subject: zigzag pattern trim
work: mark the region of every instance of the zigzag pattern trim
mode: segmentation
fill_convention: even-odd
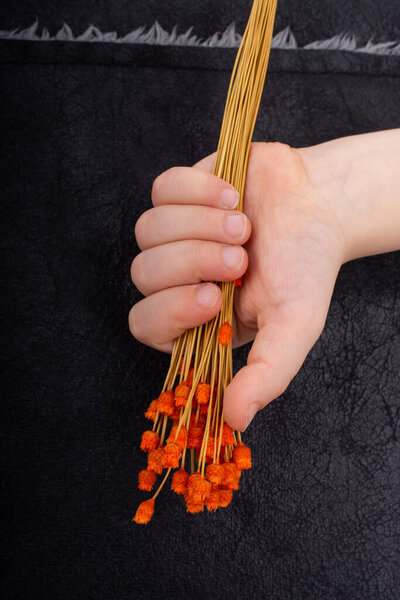
[[[193,33],[193,26],[185,32],[178,35],[178,26],[174,27],[171,32],[166,31],[157,21],[147,30],[142,26],[121,37],[115,32],[103,32],[92,24],[81,34],[76,36],[68,25],[64,23],[60,30],[53,37],[45,26],[40,30],[38,21],[35,21],[30,27],[23,29],[18,28],[11,31],[0,30],[0,39],[47,41],[96,42],[103,42],[129,44],[141,44],[175,46],[187,46],[229,48],[235,48],[239,46],[242,36],[236,32],[235,23],[231,23],[224,32],[217,32],[204,40]],[[378,43],[370,40],[364,45],[360,46],[355,35],[343,33],[328,39],[315,41],[302,47],[298,46],[296,39],[290,28],[287,27],[273,37],[272,48],[290,50],[298,49],[309,50],[333,50],[382,55],[400,55],[400,42],[396,41],[382,42]]]

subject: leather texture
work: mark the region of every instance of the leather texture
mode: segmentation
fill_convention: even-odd
[[[189,598],[295,600],[397,600],[400,596],[399,420],[400,388],[400,252],[367,258],[342,266],[324,332],[286,393],[260,413],[244,438],[253,450],[254,468],[245,475],[230,507],[215,514],[187,515],[181,500],[166,489],[158,499],[154,519],[148,527],[133,527],[130,521],[139,502],[147,496],[136,488],[137,473],[145,464],[138,440],[147,423],[142,412],[159,391],[170,359],[134,341],[127,328],[129,307],[140,298],[130,281],[129,266],[136,252],[134,222],[149,207],[152,179],[171,165],[190,165],[216,148],[234,51],[221,49],[160,48],[101,44],[1,41],[2,126],[2,231],[4,396],[2,401],[3,487],[7,497],[6,523],[11,539],[3,577],[4,599],[182,600]],[[400,61],[391,57],[294,50],[274,51],[254,138],[304,146],[347,135],[399,126]],[[328,3],[281,1],[278,22],[303,9],[296,34],[311,30],[308,41],[346,30],[343,12],[365,37],[399,37],[398,2],[343,2],[342,11]],[[209,35],[232,20],[245,22],[249,2],[198,3],[189,10],[183,1],[170,8],[170,21],[196,25]],[[73,16],[85,28],[97,9],[106,29],[123,25],[122,16],[129,14],[134,25],[153,22],[165,3],[90,2]],[[27,24],[39,3],[20,2],[7,12],[3,28]],[[57,8],[65,21],[72,21],[72,4],[41,3],[41,15],[59,27]],[[245,364],[247,346],[235,352],[235,367]]]

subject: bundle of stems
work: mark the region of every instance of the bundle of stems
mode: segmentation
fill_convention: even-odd
[[[224,420],[223,405],[224,392],[233,377],[232,358],[232,318],[235,287],[242,285],[242,281],[218,283],[222,291],[223,303],[219,314],[209,322],[187,331],[175,341],[168,372],[160,396],[152,401],[145,415],[154,423],[152,429],[143,433],[141,447],[148,455],[148,467],[139,473],[139,488],[146,491],[152,490],[157,478],[165,469],[166,473],[152,498],[141,503],[133,519],[137,523],[149,523],[154,511],[154,502],[168,478],[172,469],[177,469],[172,478],[171,488],[185,499],[187,510],[192,513],[203,511],[205,505],[210,512],[231,503],[233,490],[238,489],[241,471],[251,467],[251,451],[242,441],[240,432],[233,431]],[[251,141],[263,89],[269,58],[277,0],[254,0],[251,12],[234,65],[227,97],[214,168],[214,174],[233,185],[240,194],[238,210],[243,211],[243,199]]]

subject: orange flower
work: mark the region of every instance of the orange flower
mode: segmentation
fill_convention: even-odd
[[[216,487],[212,486],[211,490],[205,502],[207,508],[210,512],[215,510],[220,507],[220,495],[219,491]]]
[[[230,489],[219,489],[219,498],[220,506],[224,508],[228,506],[232,500],[233,495],[233,491]]]
[[[214,459],[214,445],[215,447],[214,439],[213,437],[209,437],[207,441],[206,454],[206,460],[209,461],[213,461]]]
[[[209,384],[201,382],[197,385],[195,393],[196,400],[199,405],[203,405],[208,404],[210,396],[211,387]]]
[[[168,438],[167,439],[167,444],[171,443],[175,443],[182,451],[185,448],[187,439],[187,431],[185,427],[183,426],[182,425],[176,438],[176,434],[178,426],[176,423],[171,429],[171,431]]]
[[[188,488],[184,494],[184,500],[185,498],[187,512],[192,513],[204,512],[204,502],[200,501],[194,501],[190,495]]]
[[[188,512],[193,514],[196,513],[203,512],[204,510],[204,503],[202,502],[195,502],[190,499],[189,498],[186,502],[187,513]]]
[[[176,386],[174,394],[175,398],[175,406],[178,407],[182,407],[186,406],[187,402],[190,392],[190,386],[186,383],[188,382],[182,382]]]
[[[174,443],[167,443],[163,450],[162,466],[166,468],[177,468],[179,465],[179,460],[181,455],[181,451],[178,445]]]
[[[154,511],[154,499],[150,499],[141,503],[138,508],[135,515],[132,520],[133,521],[139,524],[147,524],[151,519],[153,515]]]
[[[174,395],[172,389],[161,393],[158,399],[158,411],[162,414],[169,416],[173,414],[174,408]]]
[[[243,444],[244,443],[240,443],[233,449],[233,458],[238,468],[242,470],[251,468],[252,462],[251,449]]]
[[[141,446],[140,446],[143,451],[149,451],[153,450],[157,448],[159,444],[159,436],[156,432],[150,431],[145,431],[142,435]]]
[[[235,441],[232,428],[226,423],[224,423],[223,425],[222,432],[221,446],[227,446],[232,445],[236,442]]]
[[[150,471],[145,469],[145,470],[140,471],[138,476],[139,484],[138,486],[140,490],[147,491],[151,491],[153,487],[157,477],[156,473],[154,471]]]
[[[148,457],[148,470],[153,472],[157,474],[161,474],[163,469],[162,463],[163,457],[164,452],[162,446],[149,452]]]
[[[233,331],[232,327],[229,322],[225,322],[220,326],[218,334],[218,342],[222,345],[228,345],[232,337],[232,333]]]
[[[158,399],[154,399],[150,404],[146,412],[145,413],[145,417],[150,420],[155,421],[157,410]]]
[[[187,490],[188,496],[192,502],[200,502],[204,503],[209,494],[211,490],[211,483],[202,475],[198,471],[189,477]]]
[[[209,481],[214,484],[217,485],[221,483],[225,473],[223,465],[214,463],[208,465],[206,471],[206,475]]]
[[[189,480],[189,475],[184,468],[181,468],[175,472],[172,478],[171,489],[178,494],[184,494],[187,488],[188,478]]]
[[[188,433],[187,444],[188,448],[195,448],[200,449],[202,442],[204,431],[204,427],[201,425],[191,425]]]
[[[224,476],[222,481],[222,485],[227,488],[231,490],[237,490],[239,486],[240,471],[234,462],[225,462],[223,466],[224,468]]]

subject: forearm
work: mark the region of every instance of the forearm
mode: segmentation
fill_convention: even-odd
[[[400,249],[400,129],[395,129],[338,139],[312,147],[300,150],[304,162],[313,185],[320,189],[324,199],[332,204],[342,229],[345,242],[345,261],[364,256],[392,251]]]

